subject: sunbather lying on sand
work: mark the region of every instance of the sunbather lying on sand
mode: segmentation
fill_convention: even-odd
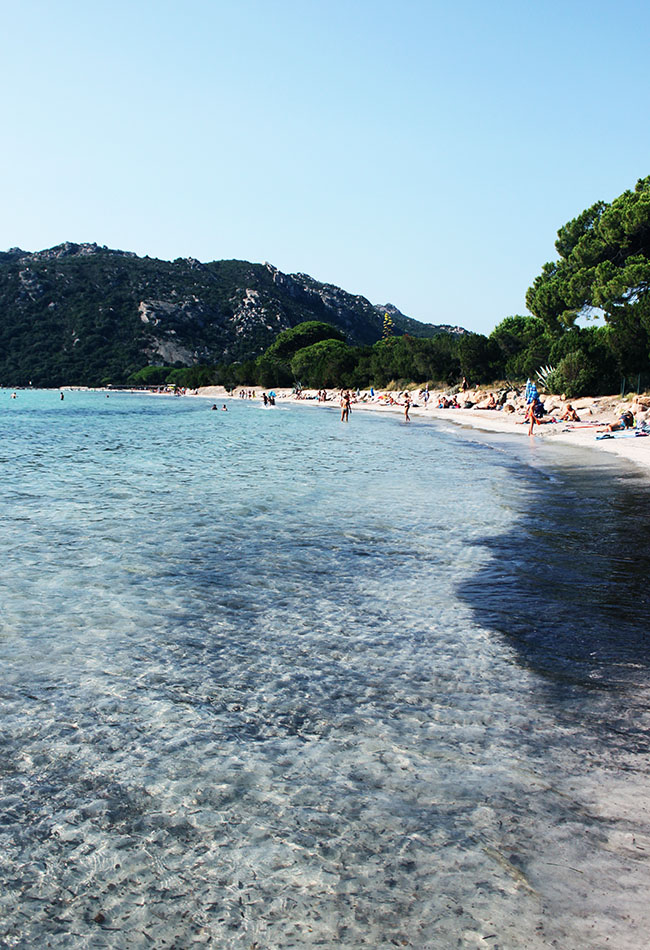
[[[635,423],[634,416],[631,411],[627,410],[620,415],[618,421],[610,423],[605,429],[598,431],[608,431],[610,432],[625,429],[630,429],[634,427]]]

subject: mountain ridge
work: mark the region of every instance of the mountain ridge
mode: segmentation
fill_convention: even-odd
[[[167,261],[90,243],[67,242],[34,253],[15,247],[0,253],[0,384],[13,385],[95,384],[122,381],[145,365],[193,366],[251,359],[261,354],[280,332],[306,320],[320,320],[341,328],[352,345],[372,344],[382,337],[384,313],[390,313],[397,333],[428,337],[447,332],[458,334],[465,332],[460,326],[424,324],[405,315],[391,304],[374,305],[365,298],[302,274],[285,274],[271,264],[232,260],[202,262],[192,257]]]

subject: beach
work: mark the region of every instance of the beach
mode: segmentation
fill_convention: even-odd
[[[564,444],[578,448],[588,448],[620,457],[650,470],[650,437],[618,437],[599,439],[595,437],[608,425],[615,422],[623,411],[632,408],[638,421],[642,422],[650,419],[650,398],[624,400],[617,396],[583,398],[570,401],[580,418],[580,423],[550,422],[535,427],[533,436],[529,436],[520,396],[518,408],[511,412],[478,408],[488,398],[488,391],[481,390],[466,394],[476,398],[476,405],[471,408],[436,409],[441,392],[431,392],[427,405],[413,392],[410,413],[412,420],[431,420],[479,430],[485,433],[522,437],[548,444]],[[369,390],[352,397],[352,411],[360,411],[404,415],[403,401],[398,394],[378,390],[372,396]],[[318,401],[317,390],[303,390],[300,396],[286,388],[276,390],[278,402],[282,404],[294,404],[339,410],[338,392],[331,391],[326,402]],[[224,387],[203,387],[195,392],[197,396],[219,400],[230,398]],[[549,417],[558,419],[569,401],[558,396],[543,397],[552,409]],[[238,400],[238,392],[254,393],[253,398],[261,401],[263,390],[259,387],[239,387],[231,397]],[[392,405],[387,401],[390,397],[396,401]]]

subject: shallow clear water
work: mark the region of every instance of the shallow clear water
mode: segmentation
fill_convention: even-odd
[[[1,626],[0,945],[11,947],[525,947],[644,947],[648,933],[649,780],[648,481],[632,469],[583,453],[545,449],[503,439],[489,446],[481,437],[354,411],[348,426],[316,407],[263,409],[238,399],[215,413],[204,400],[93,393],[20,392],[16,400],[0,392],[2,601]]]

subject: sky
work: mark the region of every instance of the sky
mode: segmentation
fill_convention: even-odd
[[[630,0],[578,2],[394,0],[100,0],[23,0],[3,6],[0,57],[2,115],[0,249],[38,250],[68,241],[91,242],[154,257],[268,261],[287,273],[302,272],[380,304],[389,303],[422,322],[455,324],[485,334],[509,314],[526,313],[525,293],[546,261],[555,259],[556,230],[597,200],[610,201],[650,173],[650,125],[646,116],[650,87],[650,4]]]

